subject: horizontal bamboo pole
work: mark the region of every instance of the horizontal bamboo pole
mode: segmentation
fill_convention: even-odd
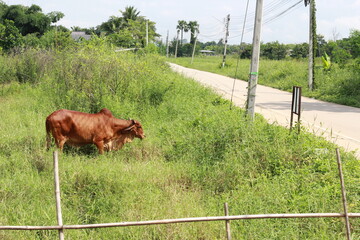
[[[238,220],[247,219],[257,219],[280,218],[324,218],[341,217],[345,217],[345,214],[341,213],[302,213],[298,214],[271,214],[249,215],[222,216],[206,217],[181,218],[177,219],[152,220],[148,221],[129,222],[107,223],[98,224],[78,225],[49,226],[0,226],[0,230],[48,230],[71,229],[78,229],[97,228],[118,227],[137,226],[146,225],[167,224],[182,223],[195,222],[218,221]],[[355,218],[360,217],[360,213],[348,213],[348,217]]]

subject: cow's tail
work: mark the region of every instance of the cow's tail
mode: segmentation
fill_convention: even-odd
[[[49,150],[51,146],[51,131],[50,122],[47,118],[46,120],[46,124],[45,122],[46,128],[46,149]]]

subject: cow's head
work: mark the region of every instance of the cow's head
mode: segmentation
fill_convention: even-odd
[[[132,120],[132,125],[123,130],[123,132],[126,132],[134,134],[134,136],[138,138],[143,139],[145,138],[144,132],[141,124],[139,124],[141,123],[135,120]]]

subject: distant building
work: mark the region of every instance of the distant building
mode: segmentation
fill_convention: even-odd
[[[186,44],[189,43],[187,39],[183,39],[181,40],[180,38],[180,40],[182,44]]]
[[[91,35],[89,35],[84,32],[77,31],[73,31],[72,33],[71,31],[71,36],[75,41],[79,41],[80,38],[82,38],[86,40],[89,40],[91,37]]]
[[[199,51],[201,54],[208,55],[215,55],[215,51],[207,50],[201,50]]]

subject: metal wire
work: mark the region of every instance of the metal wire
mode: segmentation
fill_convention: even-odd
[[[236,70],[235,73],[234,78],[232,91],[230,103],[230,110],[232,109],[233,97],[235,85],[238,69],[240,58],[241,58],[242,50],[241,48],[243,43],[243,39],[245,28],[246,21],[247,17],[248,10],[249,0],[247,0],[247,4],[246,7],[244,20],[243,25],[241,39],[240,43],[239,56],[237,60]]]

